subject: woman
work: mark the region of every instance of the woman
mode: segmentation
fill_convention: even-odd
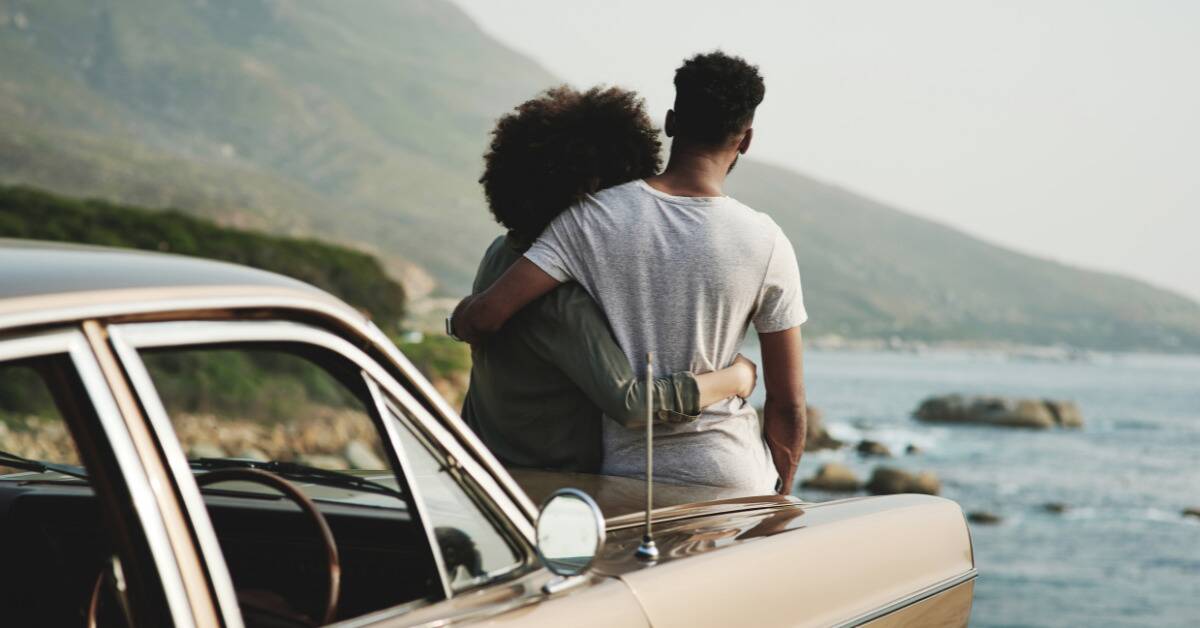
[[[473,367],[462,416],[505,465],[592,473],[599,471],[602,453],[601,420],[603,414],[627,426],[644,425],[647,389],[612,336],[599,305],[578,284],[565,284],[523,309],[498,333],[472,349]],[[479,293],[500,277],[555,217],[585,195],[607,187],[656,174],[661,167],[659,137],[635,93],[617,88],[593,88],[583,92],[560,86],[524,103],[496,123],[481,180],[493,216],[510,231],[493,242],[480,264],[472,291]],[[756,367],[742,356],[731,367],[706,374],[678,373],[654,381],[655,421],[684,422],[696,419],[703,407],[733,396],[748,397],[756,382]]]

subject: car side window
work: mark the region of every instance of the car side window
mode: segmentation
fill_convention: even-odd
[[[0,623],[7,625],[83,625],[89,615],[106,626],[126,625],[138,618],[149,625],[163,625],[171,621],[165,594],[129,497],[92,400],[71,358],[65,354],[49,354],[0,362],[0,555],[9,569],[0,570]],[[123,586],[119,591],[101,577],[118,569],[123,575]]]
[[[381,440],[362,400],[366,390],[357,390],[358,372],[347,368],[345,374],[325,369],[301,348],[251,344],[245,345],[145,351],[141,356],[172,422],[175,433],[189,459],[228,457],[296,462],[331,470],[357,469],[391,471]]]
[[[426,528],[411,504],[408,479],[392,466],[390,451],[373,416],[376,405],[360,369],[344,357],[328,349],[292,342],[248,342],[244,343],[141,349],[139,354],[202,490],[247,626],[266,626],[284,616],[316,622],[330,608],[328,590],[333,570],[310,515],[303,516],[294,504],[271,505],[263,500],[277,501],[278,489],[237,480],[215,483],[204,480],[205,474],[246,467],[279,476],[310,500],[328,524],[340,563],[340,587],[333,618],[341,621],[402,604],[441,600],[445,593]]]
[[[410,468],[410,474],[424,504],[426,516],[435,530],[452,590],[461,591],[495,579],[519,567],[523,557],[509,537],[499,530],[499,524],[471,495],[461,474],[449,464],[444,454],[425,438],[417,433],[411,424],[414,419],[389,398],[385,404],[389,420],[394,422]]]
[[[45,359],[0,364],[0,450],[23,457],[41,461],[78,466],[80,462],[79,454],[45,379],[48,373]],[[6,466],[0,455],[0,473],[13,472],[12,468]]]

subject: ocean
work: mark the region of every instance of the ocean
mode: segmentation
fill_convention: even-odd
[[[1085,361],[1035,361],[992,353],[948,352],[910,353],[808,351],[805,362],[809,402],[823,411],[831,435],[850,443],[840,450],[805,453],[797,478],[811,477],[824,461],[846,462],[865,482],[874,466],[884,464],[914,471],[933,471],[942,479],[942,495],[958,502],[965,512],[987,511],[1003,517],[998,525],[971,524],[978,571],[971,626],[1200,626],[1200,519],[1183,517],[1184,507],[1200,507],[1200,356],[1104,355]],[[1034,431],[1003,428],[923,424],[912,418],[912,412],[926,396],[951,393],[988,394],[1075,400],[1087,421],[1083,429]],[[864,437],[886,443],[894,454],[891,458],[862,458],[852,448]],[[815,502],[840,496],[797,488],[797,495]],[[1045,505],[1056,501],[1068,507],[1061,515],[1048,511]],[[917,445],[923,453],[905,455],[909,443]],[[762,404],[761,385],[752,402]],[[746,354],[757,361],[756,349]]]

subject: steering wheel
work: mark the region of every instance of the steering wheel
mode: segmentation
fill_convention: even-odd
[[[251,482],[274,488],[297,505],[312,520],[325,549],[328,578],[326,594],[320,614],[316,615],[320,625],[331,623],[336,615],[340,589],[341,572],[339,556],[335,539],[325,518],[312,501],[289,481],[275,474],[260,469],[242,468],[230,468],[210,471],[196,477],[197,485],[201,487],[222,482],[235,481]],[[108,572],[103,570],[93,589],[86,625],[92,628],[96,626],[100,595],[103,580]],[[263,608],[265,612],[280,613],[279,609]],[[244,607],[253,601],[239,599]]]

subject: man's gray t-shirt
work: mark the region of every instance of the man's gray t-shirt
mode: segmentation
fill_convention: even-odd
[[[578,281],[600,305],[635,372],[644,375],[646,352],[654,352],[656,377],[678,371],[709,372],[732,364],[751,322],[760,333],[783,331],[806,321],[798,267],[792,245],[771,218],[728,197],[680,197],[664,194],[640,180],[591,194],[554,220],[524,256],[558,281]],[[668,482],[733,487],[752,493],[773,492],[778,480],[756,411],[747,402],[734,398],[709,406],[696,422],[655,426],[655,477]],[[644,431],[626,428],[605,417],[603,473],[615,475],[643,477],[645,460]]]

